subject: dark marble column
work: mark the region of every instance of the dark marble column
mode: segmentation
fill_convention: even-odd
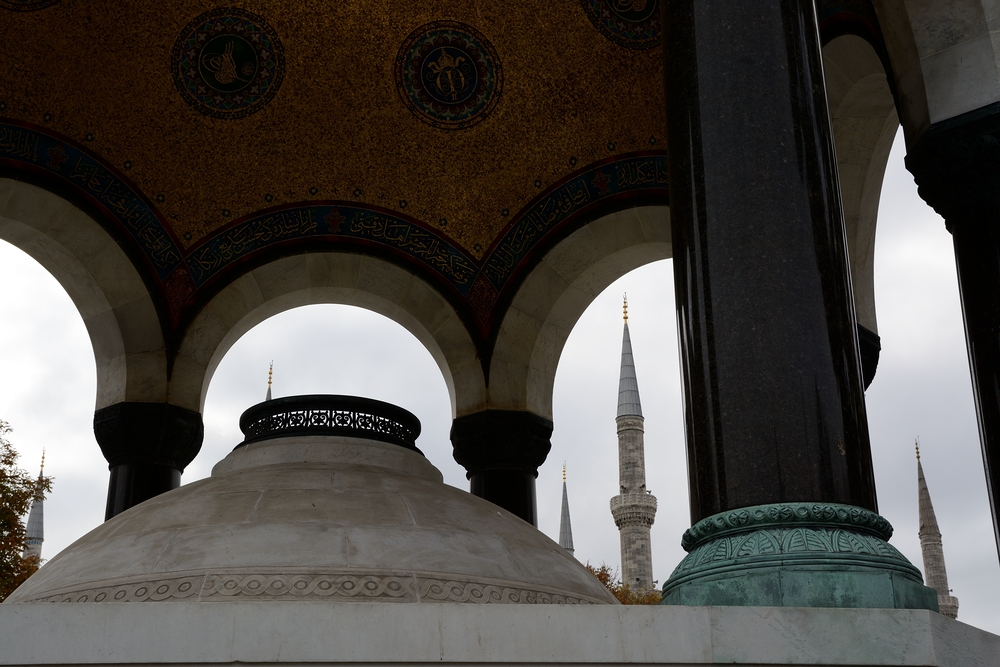
[[[685,399],[692,522],[733,508],[800,501],[835,503],[877,509],[845,234],[813,0],[663,0],[671,208],[675,280]]]
[[[106,520],[150,498],[178,487],[182,471],[193,459],[200,449],[203,440],[204,430],[201,414],[175,406],[163,403],[122,402],[97,410],[94,419],[94,432],[111,471],[106,514]]]
[[[537,516],[535,483],[538,468],[544,461],[551,447],[550,441],[553,425],[551,421],[526,411],[488,410],[454,419],[451,434],[455,460],[466,469],[472,493],[502,507],[537,527]]]
[[[907,168],[914,174],[920,196],[942,216],[953,238],[979,428],[998,551],[1000,554],[1000,523],[997,512],[1000,507],[1000,104],[996,104],[934,125],[909,149],[906,161]]]

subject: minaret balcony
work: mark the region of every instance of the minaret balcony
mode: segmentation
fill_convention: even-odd
[[[624,526],[644,526],[648,527],[653,524],[657,506],[656,498],[647,492],[641,491],[623,493],[610,499],[610,508],[616,525],[620,528]]]

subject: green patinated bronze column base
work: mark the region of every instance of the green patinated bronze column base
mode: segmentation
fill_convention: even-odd
[[[921,574],[899,551],[887,543],[893,532],[889,522],[874,512],[853,506],[824,503],[783,503],[742,508],[710,516],[686,530],[681,543],[688,553],[663,586],[663,604],[698,606],[755,606],[926,609],[938,611],[936,591],[923,585]]]

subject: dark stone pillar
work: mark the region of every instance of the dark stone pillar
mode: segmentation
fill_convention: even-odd
[[[689,553],[663,587],[665,604],[925,608],[937,604],[932,591],[922,586],[919,572],[885,543],[893,529],[876,511],[876,498],[865,409],[860,357],[836,164],[813,0],[663,0],[668,150],[675,282],[685,401],[692,525],[681,542]]]
[[[205,434],[201,413],[163,403],[122,402],[97,410],[94,419],[95,435],[111,470],[106,515],[106,520],[142,502],[179,486],[181,474],[200,449]]]
[[[908,151],[906,166],[914,175],[920,196],[942,216],[953,238],[979,428],[998,552],[1000,554],[1000,518],[997,513],[1000,506],[1000,104],[995,104],[934,125]]]
[[[551,447],[550,441],[553,425],[551,421],[526,411],[488,410],[454,419],[451,434],[455,460],[466,469],[472,493],[492,502],[537,527],[537,517],[535,483],[538,468],[544,461]]]
[[[828,501],[876,510],[876,502],[843,220],[814,5],[811,0],[665,0],[666,90],[674,264],[687,419],[692,521],[729,509],[785,501]]]

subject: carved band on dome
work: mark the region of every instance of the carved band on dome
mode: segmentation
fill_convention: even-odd
[[[751,506],[728,511],[705,518],[686,530],[682,538],[682,546],[688,553],[706,541],[731,534],[772,527],[792,527],[796,525],[810,525],[822,527],[842,527],[871,534],[888,541],[893,531],[892,526],[886,519],[874,512],[854,506],[826,503],[811,503],[799,502]]]
[[[203,114],[217,118],[241,118],[260,111],[275,97],[284,76],[285,64],[282,45],[276,33],[262,17],[238,8],[219,8],[199,15],[185,27],[176,41],[171,56],[171,67],[177,88],[187,103]]]
[[[555,591],[504,585],[500,583],[465,581],[408,574],[306,573],[297,574],[243,573],[233,574],[211,573],[154,580],[117,583],[18,601],[22,603],[101,602],[148,602],[174,600],[201,601],[299,599],[321,599],[347,601],[375,601],[382,599],[415,602],[444,602],[490,604],[593,604],[601,601],[566,594]]]

